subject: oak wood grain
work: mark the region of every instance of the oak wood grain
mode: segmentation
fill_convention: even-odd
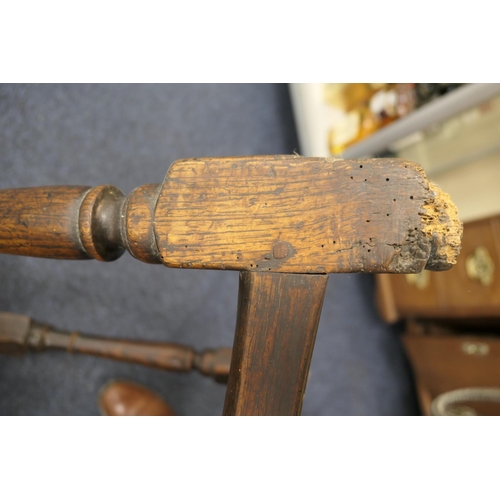
[[[328,278],[326,275],[313,275],[241,272],[236,330],[223,415],[300,415],[308,373]]]
[[[306,158],[298,156],[211,158],[179,160],[170,167],[162,187],[156,208],[154,226],[159,251],[165,265],[175,267],[306,273],[361,272],[416,273],[425,267],[438,270],[450,268],[459,250],[461,226],[452,202],[436,187],[429,184],[421,167],[414,163],[398,159],[340,160],[325,158]]]
[[[50,187],[23,188],[0,190],[0,253],[5,253],[37,257],[46,257],[64,259],[87,259],[92,258],[84,248],[77,225],[79,211],[86,194],[92,189],[87,186],[54,186]]]

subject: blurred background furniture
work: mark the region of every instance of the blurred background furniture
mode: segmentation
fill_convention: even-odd
[[[443,393],[454,390],[477,387],[500,388],[499,350],[500,346],[500,218],[496,216],[465,224],[461,253],[454,268],[447,273],[429,273],[425,271],[415,275],[397,276],[381,275],[377,277],[377,291],[376,298],[381,316],[389,323],[401,320],[405,323],[405,333],[402,338],[414,370],[421,408],[425,415],[430,415],[432,401]],[[499,411],[499,405],[492,402],[473,402],[461,406],[466,415],[471,408],[479,415],[496,415]]]

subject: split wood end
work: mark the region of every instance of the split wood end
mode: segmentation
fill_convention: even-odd
[[[426,265],[426,269],[438,271],[450,269],[454,263],[455,264],[461,248],[461,240],[463,233],[463,225],[458,216],[458,211],[450,196],[439,188],[436,184],[429,182],[429,190],[433,196],[423,205],[421,215],[424,226],[424,230],[431,243],[431,250],[429,259]]]

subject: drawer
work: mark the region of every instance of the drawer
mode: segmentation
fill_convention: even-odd
[[[413,370],[417,389],[423,413],[430,414],[430,402],[439,395],[452,390],[469,387],[491,387],[500,388],[500,338],[492,335],[476,335],[472,333],[451,334],[446,330],[427,326],[425,334],[416,334],[410,330],[402,338],[409,359]],[[466,404],[476,409],[480,414],[499,415],[500,405],[481,403]]]

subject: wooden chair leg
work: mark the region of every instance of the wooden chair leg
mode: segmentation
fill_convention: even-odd
[[[317,330],[328,279],[328,275],[254,272],[240,272],[240,279],[236,331],[223,415],[300,415]]]

